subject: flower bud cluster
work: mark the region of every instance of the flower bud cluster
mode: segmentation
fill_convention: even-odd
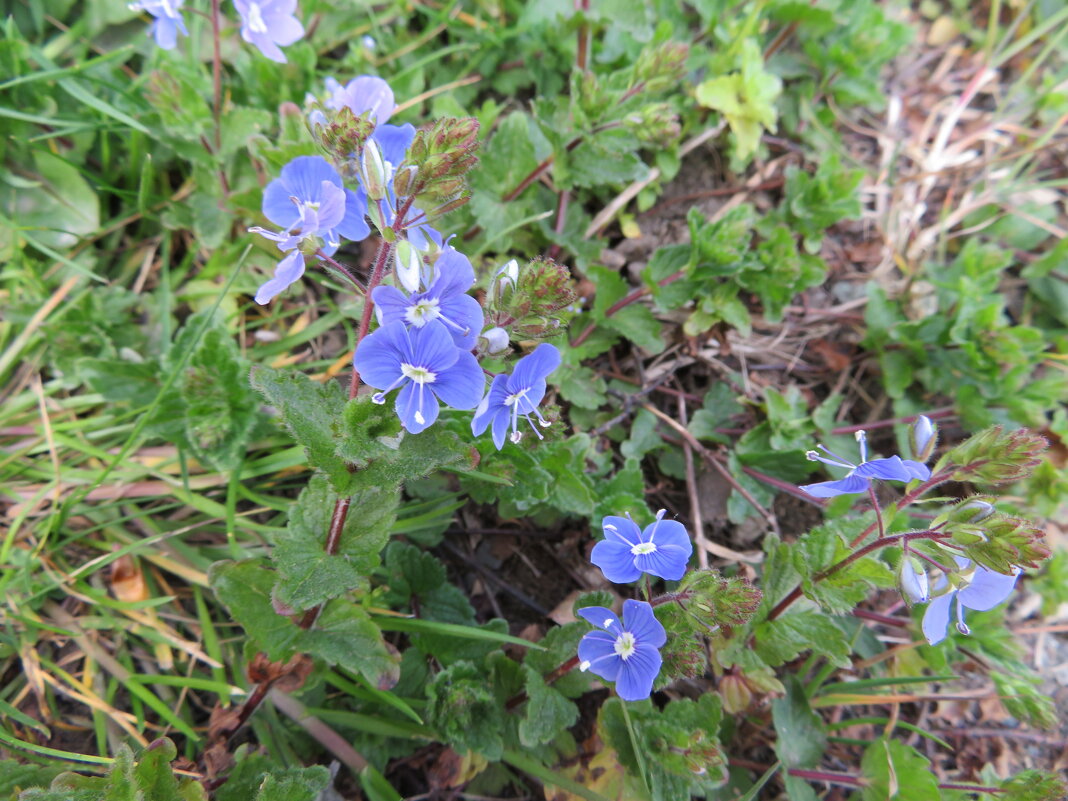
[[[316,143],[330,158],[334,163],[342,167],[342,172],[348,172],[347,166],[355,164],[355,156],[362,151],[364,144],[374,132],[375,124],[369,111],[357,115],[347,105],[335,110],[327,108],[316,102],[308,113],[308,126]],[[346,177],[355,177],[355,170]]]
[[[996,426],[972,437],[946,453],[940,461],[938,467],[945,465],[956,466],[951,480],[992,485],[1011,483],[1027,478],[1041,462],[1041,455],[1049,445],[1043,437],[1024,429],[1008,432],[1001,426]]]
[[[394,179],[394,190],[398,197],[416,196],[420,199],[439,204],[451,204],[465,195],[467,173],[477,162],[479,123],[473,118],[442,118],[417,132],[404,162],[399,168]]]
[[[686,74],[686,65],[689,54],[689,46],[679,42],[669,42],[647,47],[640,54],[634,66],[634,82],[643,84],[647,92],[660,92],[676,87]]]
[[[510,328],[518,338],[535,339],[555,336],[562,328],[567,316],[565,310],[576,302],[577,296],[569,271],[552,260],[539,258],[532,261],[523,270],[512,260],[498,271],[491,282],[487,295],[487,309],[490,320],[500,326]]]

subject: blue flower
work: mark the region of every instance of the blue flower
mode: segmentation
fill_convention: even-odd
[[[846,494],[862,493],[868,490],[872,479],[908,482],[914,479],[927,480],[930,476],[930,470],[922,463],[910,460],[903,460],[898,456],[867,461],[867,449],[865,432],[861,431],[855,435],[860,447],[861,461],[860,465],[855,465],[838,456],[821,445],[816,446],[833,459],[822,456],[815,451],[809,451],[806,455],[809,460],[851,469],[846,476],[838,480],[799,486],[802,490],[814,497],[825,498]]]
[[[923,633],[932,646],[946,639],[953,600],[956,599],[957,630],[966,635],[971,632],[964,620],[964,609],[987,611],[1004,602],[1012,592],[1020,572],[1018,566],[1010,576],[990,570],[980,565],[975,566],[969,578],[966,574],[973,563],[964,557],[954,557],[966,581],[961,587],[954,588],[934,598],[926,609],[922,622]],[[936,589],[941,589],[949,584],[943,576]]]
[[[396,106],[393,91],[385,80],[374,76],[365,75],[355,78],[343,86],[334,78],[326,78],[325,82],[328,95],[324,105],[337,111],[346,106],[357,116],[369,111],[376,125],[384,123],[390,118]]]
[[[511,424],[512,433],[510,439],[517,443],[521,437],[518,427],[519,416],[524,417],[541,440],[542,436],[528,415],[535,414],[542,426],[549,426],[537,409],[546,391],[546,377],[559,366],[561,358],[558,350],[550,344],[542,343],[533,352],[519,360],[510,376],[502,374],[495,376],[490,389],[478,407],[472,423],[472,431],[476,436],[481,435],[492,423],[492,438],[498,450],[504,446],[505,434]]]
[[[581,671],[589,670],[605,680],[615,682],[617,692],[622,699],[629,701],[641,700],[649,697],[655,679],[663,665],[659,649],[666,641],[666,632],[655,616],[651,604],[635,600],[626,600],[623,605],[623,622],[608,608],[596,606],[580,609],[576,613],[599,629],[586,634],[579,643],[578,650]]]
[[[326,160],[317,156],[297,157],[283,168],[279,178],[271,182],[264,191],[262,209],[265,216],[284,230],[277,232],[258,227],[248,229],[276,242],[279,249],[288,253],[277,265],[274,277],[260,287],[256,296],[256,303],[265,304],[301,277],[305,268],[305,260],[300,248],[303,243],[317,237],[324,240],[322,251],[331,256],[338,248],[341,236],[357,241],[366,237],[370,230],[365,220],[366,204],[361,194],[343,188],[340,176]]]
[[[642,531],[630,517],[606,516],[602,522],[605,538],[596,544],[591,554],[591,562],[599,567],[607,579],[615,583],[627,583],[635,581],[644,573],[670,580],[679,580],[685,575],[689,558],[692,553],[692,544],[684,526],[676,520],[663,520],[667,510],[659,510],[655,521]]]
[[[444,249],[433,266],[433,276],[426,291],[408,296],[393,286],[377,286],[371,294],[376,306],[375,310],[380,323],[387,324],[399,319],[409,326],[420,328],[438,319],[447,327],[456,345],[470,351],[475,345],[484,322],[483,310],[474,298],[466,294],[475,281],[474,271],[467,257],[450,246]]]
[[[177,43],[177,33],[189,36],[180,9],[184,0],[138,0],[129,4],[130,11],[146,11],[155,18],[149,30],[154,37],[157,45],[163,49],[168,50],[173,49]]]
[[[292,44],[302,37],[305,29],[295,15],[297,0],[233,0],[242,22],[241,33],[243,39],[257,47],[264,56],[279,63],[286,63],[287,59],[279,47]]]
[[[410,330],[400,321],[394,321],[381,327],[358,345],[354,357],[354,365],[365,382],[381,391],[371,398],[376,403],[385,403],[385,394],[401,386],[395,402],[396,411],[405,429],[414,434],[424,430],[435,422],[439,413],[439,399],[455,409],[473,409],[479,403],[485,384],[484,374],[473,355],[456,347],[444,325],[436,320]]]

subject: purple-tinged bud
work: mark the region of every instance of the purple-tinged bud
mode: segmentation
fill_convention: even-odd
[[[909,429],[909,443],[913,459],[922,462],[928,461],[937,443],[937,428],[927,416],[920,414]]]
[[[899,590],[906,605],[910,607],[917,603],[927,603],[930,599],[930,590],[928,577],[924,568],[908,555],[902,557],[898,570],[897,581]]]

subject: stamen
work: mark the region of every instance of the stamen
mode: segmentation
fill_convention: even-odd
[[[818,461],[823,463],[851,469],[854,469],[858,466],[849,462],[842,457],[831,451],[821,444],[817,444],[817,448],[832,457],[832,459],[822,456],[817,453],[812,451],[814,461]]]
[[[522,438],[522,434],[518,430],[514,430],[509,436],[509,440],[513,443],[519,443]]]
[[[588,659],[579,663],[579,669],[581,672],[585,672],[589,670],[591,663]]]
[[[958,621],[956,626],[959,632],[964,635],[970,635],[970,628],[964,623],[964,610],[959,598],[955,600]]]
[[[866,432],[862,430],[855,432],[855,438],[858,443],[861,457],[860,461],[862,464],[867,461],[867,449]]]
[[[379,392],[371,396],[372,402],[378,405],[383,405],[386,401],[384,392]]]

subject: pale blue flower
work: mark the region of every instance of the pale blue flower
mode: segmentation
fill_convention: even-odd
[[[626,600],[623,605],[623,621],[606,607],[593,606],[577,610],[577,614],[599,629],[585,635],[579,643],[580,670],[588,670],[605,680],[615,682],[618,695],[626,701],[638,701],[649,697],[654,682],[663,663],[658,649],[666,643],[666,631],[657,619],[650,603],[634,600]]]
[[[692,553],[692,544],[684,526],[676,520],[663,520],[667,510],[659,510],[655,521],[643,530],[629,517],[606,516],[603,520],[604,539],[596,544],[591,554],[591,562],[600,568],[608,580],[617,583],[628,583],[638,580],[644,572],[667,580],[679,580],[685,575],[689,558]]]
[[[466,294],[475,281],[474,270],[466,256],[450,246],[444,249],[433,266],[433,277],[425,291],[406,295],[395,287],[380,285],[371,292],[377,317],[382,325],[399,319],[411,327],[422,327],[437,319],[447,327],[456,345],[470,351],[475,345],[484,322],[482,307],[474,298]]]
[[[910,460],[903,460],[898,456],[867,461],[867,449],[865,432],[861,431],[856,434],[861,456],[861,463],[857,465],[851,463],[820,445],[816,446],[831,458],[819,455],[816,451],[809,451],[806,455],[809,460],[850,469],[849,473],[841,479],[809,485],[803,485],[799,488],[814,497],[825,498],[846,494],[862,493],[867,491],[873,479],[908,482],[914,479],[927,480],[930,476],[930,470],[922,463]]]
[[[354,365],[365,383],[380,390],[371,399],[377,403],[384,403],[386,393],[400,387],[395,403],[396,411],[405,429],[414,434],[422,431],[434,423],[439,413],[439,399],[452,408],[463,410],[472,409],[479,403],[485,384],[484,374],[473,355],[456,347],[442,322],[432,321],[421,327],[407,328],[403,322],[395,321],[381,327],[362,341],[357,348],[354,357]]]
[[[976,564],[969,577],[969,570],[972,566],[971,560],[961,557],[954,557],[963,577],[961,585],[933,598],[926,610],[922,622],[922,630],[929,643],[934,646],[946,638],[954,599],[956,603],[957,630],[966,635],[971,632],[964,620],[964,609],[987,611],[1004,602],[1010,595],[1021,572],[1020,568],[1014,566],[1012,575],[1001,574]],[[935,591],[945,588],[950,583],[943,577]]]
[[[547,390],[546,377],[559,366],[561,359],[558,349],[547,343],[541,343],[534,351],[517,362],[511,375],[496,375],[490,389],[478,407],[472,423],[472,431],[478,437],[491,425],[493,441],[499,450],[503,447],[507,430],[511,427],[510,439],[514,442],[520,441],[519,418],[524,417],[540,440],[543,436],[529,416],[534,413],[542,427],[550,425],[541,415],[537,408]]]
[[[138,0],[129,4],[130,11],[145,11],[155,18],[149,30],[154,37],[157,45],[166,51],[176,47],[178,33],[189,36],[181,12],[182,0]]]
[[[256,303],[265,304],[301,277],[306,268],[302,244],[322,240],[321,251],[330,256],[338,249],[341,236],[357,241],[366,237],[370,230],[365,220],[366,204],[361,194],[344,188],[337,172],[324,158],[316,156],[297,157],[284,167],[279,178],[271,182],[264,191],[262,206],[263,213],[270,221],[281,227],[282,231],[272,231],[258,226],[248,229],[276,242],[279,249],[288,254],[277,265],[274,277],[258,288]]]
[[[297,0],[233,0],[241,19],[241,34],[243,39],[258,48],[265,57],[280,63],[286,63],[287,59],[279,46],[287,46],[299,40],[304,33],[304,28],[295,15],[297,8]]]

